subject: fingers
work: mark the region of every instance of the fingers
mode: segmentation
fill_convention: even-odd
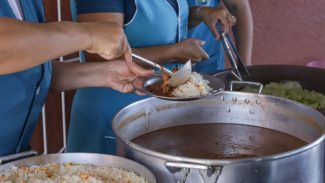
[[[141,76],[148,76],[152,75],[154,71],[152,70],[147,70],[136,64],[132,59],[132,52],[130,47],[128,43],[127,45],[127,49],[124,55],[124,58],[130,71],[136,75]]]
[[[205,45],[205,41],[203,41],[199,39],[191,39],[194,40],[194,43],[200,46],[201,46]]]
[[[123,30],[121,30],[120,34],[119,38],[120,37],[116,45],[111,52],[107,52],[111,54],[101,54],[101,56],[109,60],[111,60],[117,58],[118,58],[124,55],[125,59],[131,59],[131,49],[129,48],[129,44],[127,39],[125,35]],[[130,53],[127,53],[128,52]]]
[[[118,58],[124,55],[128,52],[131,53],[129,46],[128,41],[124,32],[123,28],[114,24],[102,23],[97,22],[93,23],[87,23],[93,26],[91,26],[86,27],[88,28],[90,32],[91,42],[91,46],[89,49],[85,50],[90,53],[95,53],[101,56],[107,60],[111,60],[117,58]],[[131,59],[131,56],[128,56],[127,59]],[[129,55],[131,54],[126,54]]]
[[[148,70],[141,67],[134,62],[132,60],[129,64],[128,62],[128,66],[131,72],[138,76],[149,76],[153,74],[154,72],[154,70]]]
[[[119,91],[123,93],[127,93],[134,92],[135,90],[132,84],[132,82],[128,81],[122,81],[118,82],[113,82],[110,87],[115,90]]]
[[[134,92],[139,95],[145,95],[144,93],[137,90],[133,87],[131,79],[130,81],[128,81],[124,80],[126,81],[121,81],[117,83],[115,83],[110,87],[113,89],[119,91],[123,93],[129,93]]]
[[[220,35],[217,29],[217,25],[216,27],[217,23],[218,22],[215,22],[213,23],[209,25],[208,25],[210,29],[210,30],[215,38],[217,39],[215,40],[219,40],[220,39]]]
[[[189,51],[193,53],[192,57],[190,57],[191,60],[195,62],[199,62],[199,61],[208,59],[209,57],[209,56],[204,50],[202,47],[205,43],[204,41],[197,39],[189,39],[189,41],[191,41],[193,45],[192,49]]]
[[[202,60],[206,60],[209,59],[209,56],[206,52],[202,47],[200,47],[201,55]]]
[[[139,76],[149,76],[153,74],[154,72],[154,70],[148,70],[143,68],[135,63],[132,59],[132,56],[131,49],[128,45],[128,51],[125,53],[124,58],[130,71],[136,75]]]
[[[234,26],[235,25],[237,21],[236,17],[231,14],[228,12],[227,15],[227,19],[230,25],[230,26]]]
[[[226,10],[222,8],[221,10],[220,8],[221,13],[219,14],[221,14],[220,19],[223,29],[224,32],[227,33],[229,32],[230,28],[230,23],[229,25],[227,14],[228,14]]]
[[[137,90],[135,90],[135,93],[142,96],[146,94]]]
[[[214,37],[218,40],[220,39],[219,30],[218,32],[217,25],[219,21],[221,25],[223,32],[228,33],[231,29],[232,26],[235,25],[236,21],[236,18],[229,13],[230,12],[223,8],[217,8],[213,10],[213,12],[205,21],[209,27]]]

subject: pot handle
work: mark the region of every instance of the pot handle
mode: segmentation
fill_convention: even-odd
[[[26,158],[38,155],[39,154],[35,151],[25,151],[27,152],[23,152],[16,154],[9,155],[1,157],[0,158],[0,165],[11,162],[12,161],[13,161]]]
[[[197,174],[202,178],[204,182],[214,182],[216,183],[222,171],[223,166],[214,166],[198,164],[189,163],[181,162],[172,162],[166,161],[165,164],[166,168],[173,174],[176,182],[179,183],[185,183],[190,175],[191,174]]]
[[[229,86],[230,91],[234,91],[233,90],[235,86],[246,87],[251,87],[255,89],[256,89],[258,94],[261,94],[263,88],[263,84],[258,82],[246,81],[230,81]]]

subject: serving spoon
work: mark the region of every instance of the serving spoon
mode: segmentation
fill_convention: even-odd
[[[138,60],[142,62],[158,69],[166,73],[170,76],[169,83],[172,87],[176,87],[184,83],[189,79],[192,72],[192,67],[191,60],[188,60],[184,66],[176,72],[175,73],[159,64],[135,54],[132,54],[132,58]]]

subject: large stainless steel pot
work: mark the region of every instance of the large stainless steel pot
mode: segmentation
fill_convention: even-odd
[[[325,94],[325,83],[324,85],[325,77],[325,69],[310,67],[294,65],[257,65],[255,66],[251,66],[247,67],[248,70],[251,76],[250,80],[257,82],[264,83],[262,84],[267,84],[271,82],[277,82],[281,81],[286,80],[298,81],[302,86],[304,88],[308,90],[314,90],[321,93]],[[229,86],[229,81],[237,80],[234,74],[232,74],[231,70],[225,70],[219,72],[214,75],[225,82],[226,86],[227,87]],[[318,110],[325,115],[325,109],[320,109]]]
[[[196,183],[205,182],[230,183],[319,183],[323,182],[324,157],[324,142],[325,120],[324,116],[316,110],[298,103],[281,98],[261,95],[237,92],[224,92],[215,97],[201,100],[182,102],[172,102],[151,98],[129,105],[117,114],[113,121],[113,128],[117,136],[117,154],[134,160],[143,164],[153,171],[159,183],[188,182]],[[187,124],[206,123],[217,123],[224,122],[228,123],[250,125],[272,129],[286,133],[299,138],[307,142],[309,144],[300,148],[287,152],[261,157],[245,159],[229,160],[216,160],[188,158],[159,153],[142,147],[132,142],[133,139],[139,136],[162,128]]]
[[[139,175],[144,177],[150,183],[156,183],[156,179],[150,170],[136,162],[123,158],[115,156],[101,154],[85,153],[64,153],[62,154],[51,154],[32,157],[20,160],[5,164],[0,166],[0,172],[8,169],[14,166],[20,167],[21,166],[43,165],[49,163],[60,163],[58,164],[73,162],[71,163],[89,164],[101,166],[108,166],[122,169],[132,171]]]

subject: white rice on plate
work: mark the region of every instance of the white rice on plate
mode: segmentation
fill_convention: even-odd
[[[190,77],[188,81],[187,81],[183,84],[177,87],[172,91],[172,95],[176,97],[184,98],[193,97],[198,97],[207,95],[208,93],[212,91],[212,89],[209,85],[209,81],[204,79],[201,75],[195,72],[192,72]]]
[[[145,178],[137,175],[132,171],[128,171],[118,168],[91,165],[87,164],[74,164],[70,163],[60,164],[53,163],[49,164],[41,165],[36,165],[28,167],[13,167],[4,172],[0,172],[0,182],[3,183],[148,183]]]

